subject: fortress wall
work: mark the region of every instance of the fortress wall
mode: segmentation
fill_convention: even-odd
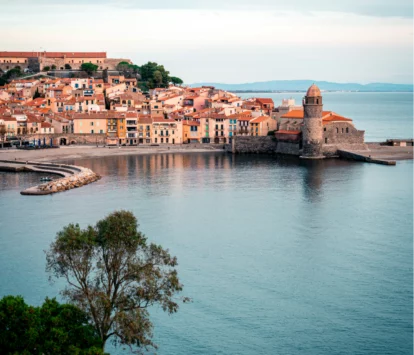
[[[245,153],[268,154],[281,154],[294,155],[299,156],[299,142],[287,142],[277,141],[276,137],[270,136],[237,136],[232,138],[231,152],[236,154]]]

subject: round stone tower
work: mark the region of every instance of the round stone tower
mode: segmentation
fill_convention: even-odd
[[[323,139],[322,112],[323,105],[321,93],[318,87],[314,84],[309,88],[303,101],[304,115],[302,134],[303,149],[301,158],[316,159],[322,159],[323,157],[322,149]]]

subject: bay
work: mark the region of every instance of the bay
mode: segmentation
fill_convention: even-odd
[[[46,296],[58,298],[64,282],[49,283],[45,271],[45,251],[61,227],[69,223],[93,224],[115,209],[129,209],[138,217],[141,229],[151,241],[161,244],[178,257],[180,278],[184,284],[184,295],[193,299],[192,303],[183,305],[177,314],[169,317],[157,308],[151,310],[155,328],[154,332],[159,354],[412,354],[413,344],[413,161],[400,161],[393,167],[336,160],[309,162],[295,158],[253,155],[237,156],[221,153],[182,153],[135,156],[119,156],[65,161],[87,167],[104,176],[99,182],[59,194],[35,197],[19,195],[20,191],[39,182],[40,174],[0,173],[0,296],[22,294],[29,303],[39,305]],[[366,130],[366,138],[373,141],[412,136],[412,93],[323,93],[325,108],[354,119],[357,128]],[[286,94],[255,94],[255,96],[272,96],[277,106]],[[127,354],[127,350],[107,346],[110,354]],[[299,103],[301,94],[294,96]]]

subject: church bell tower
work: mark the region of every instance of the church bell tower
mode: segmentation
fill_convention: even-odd
[[[314,84],[309,88],[303,101],[304,117],[302,133],[302,143],[303,149],[301,158],[310,159],[324,159],[322,150],[323,140],[322,111],[323,107],[320,89]]]

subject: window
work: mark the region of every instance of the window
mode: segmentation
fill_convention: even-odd
[[[225,128],[223,127],[225,126],[221,125],[221,129]]]
[[[218,129],[218,125],[217,123],[215,128]]]
[[[324,127],[324,131],[326,131],[326,127]]]
[[[103,130],[100,130],[100,134],[103,134]]]
[[[346,129],[346,133],[350,133],[349,132],[348,126]]]
[[[168,137],[167,139],[166,137],[166,143],[170,142],[169,141]]]
[[[90,125],[93,126],[94,124],[94,122],[90,122]]]
[[[157,143],[157,138],[155,138],[155,143]]]
[[[161,138],[161,143],[163,143],[163,138]]]
[[[91,134],[94,134],[94,130],[91,130]]]
[[[336,128],[336,133],[339,133],[339,128]]]
[[[157,130],[156,129],[154,133],[157,134]]]
[[[325,144],[329,143],[328,142],[328,138],[325,138]]]

